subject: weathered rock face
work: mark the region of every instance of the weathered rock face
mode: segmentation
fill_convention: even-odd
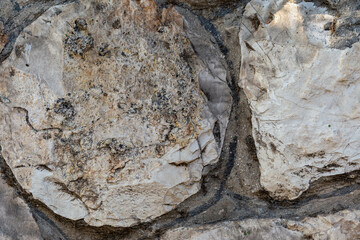
[[[357,210],[348,211],[350,210],[345,210],[331,215],[323,216],[319,216],[315,218],[306,218],[301,221],[286,221],[286,227],[291,230],[302,233],[306,237],[310,236],[313,240],[332,239],[360,239],[360,212]]]
[[[292,231],[282,226],[280,220],[263,220],[250,219],[245,221],[224,222],[213,225],[207,225],[196,227],[192,227],[186,228],[186,227],[170,230],[163,235],[161,239],[164,240],[213,240],[224,239],[233,240],[237,239],[260,240],[272,239],[293,240],[300,240],[303,235],[300,233]]]
[[[163,235],[162,239],[180,240],[181,239],[201,240],[232,239],[247,239],[251,240],[282,239],[286,240],[301,239],[312,239],[316,240],[331,239],[356,239],[360,238],[360,211],[347,211],[347,210],[332,215],[322,216],[311,218],[306,218],[301,221],[297,221],[277,219],[250,219],[242,221],[224,222],[213,225],[208,225],[196,227],[181,228],[170,230]]]
[[[160,12],[153,1],[119,1],[98,1],[94,3],[83,1],[52,8],[25,29],[18,39],[11,55],[2,65],[0,71],[0,141],[3,155],[21,186],[59,215],[75,220],[83,219],[91,225],[129,226],[153,219],[169,211],[184,200],[198,191],[203,167],[217,161],[225,130],[229,109],[225,109],[228,105],[217,108],[207,103],[207,99],[200,89],[198,76],[208,85],[217,79],[210,72],[209,67],[195,55],[190,43],[183,30],[183,18],[172,8]],[[217,72],[223,72],[218,65]],[[215,113],[212,109],[222,110]]]
[[[42,239],[39,229],[27,206],[24,201],[15,195],[14,189],[7,185],[3,179],[2,179],[4,175],[0,174],[0,235],[0,239],[5,240],[19,239],[20,240],[38,240]],[[19,229],[19,225],[21,222],[21,229]]]
[[[312,2],[277,1],[268,1],[252,0],[246,7],[240,35],[242,53],[241,72],[241,84],[248,98],[252,111],[253,136],[255,140],[261,171],[261,185],[276,199],[295,199],[309,187],[309,183],[323,176],[340,174],[359,169],[360,151],[360,96],[360,70],[359,66],[360,44],[354,35],[358,26],[359,11],[353,11],[352,17],[344,15],[338,19],[325,8],[316,6]]]

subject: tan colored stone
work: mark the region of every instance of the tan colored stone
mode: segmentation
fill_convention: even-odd
[[[74,220],[83,219],[91,225],[129,226],[151,220],[167,212],[199,190],[203,167],[218,160],[221,144],[214,139],[213,130],[217,117],[208,106],[206,98],[199,87],[198,78],[207,68],[195,54],[183,29],[183,18],[172,8],[160,11],[153,1],[98,1],[94,3],[84,0],[50,9],[25,29],[18,39],[11,55],[2,65],[0,71],[0,143],[2,147],[2,154],[23,188],[59,215]],[[225,115],[221,115],[221,128],[225,131],[227,120]]]

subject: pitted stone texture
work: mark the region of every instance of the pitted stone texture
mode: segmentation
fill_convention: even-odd
[[[102,1],[90,2],[86,0],[52,8],[25,29],[18,39],[11,55],[2,65],[0,71],[0,141],[3,155],[22,187],[58,214],[72,220],[83,219],[91,225],[129,226],[153,219],[167,212],[199,190],[202,170],[205,165],[215,163],[218,159],[222,139],[215,139],[213,129],[217,121],[207,104],[206,98],[200,89],[198,77],[207,67],[197,58],[183,30],[183,18],[172,8],[160,10],[153,1]]]
[[[206,225],[194,227],[183,227],[167,231],[162,237],[163,240],[212,240],[223,239],[234,240],[238,239],[259,240],[275,239],[290,240],[303,239],[326,240],[330,239],[333,240],[341,239],[348,240],[360,238],[360,211],[350,211],[346,210],[335,214],[308,218],[301,221],[297,221],[280,219],[250,219],[242,221],[224,222],[212,225]]]
[[[332,48],[332,31],[326,28],[327,24],[334,21],[335,16],[329,14],[325,8],[317,7],[312,2],[274,1],[252,0],[246,7],[240,33],[242,55],[241,76],[241,84],[248,98],[253,114],[252,118],[253,132],[260,164],[262,186],[276,199],[295,199],[308,189],[310,183],[322,177],[340,174],[359,169],[360,149],[360,76],[359,58],[360,54],[360,42],[354,43],[351,48],[340,49]]]

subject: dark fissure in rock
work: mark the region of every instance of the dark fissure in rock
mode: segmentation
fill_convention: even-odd
[[[6,180],[28,204],[34,217],[38,224],[44,239],[157,239],[168,229],[181,226],[189,226],[231,220],[240,220],[250,218],[262,218],[279,217],[291,219],[300,219],[304,217],[336,212],[345,209],[360,209],[360,173],[356,171],[345,174],[322,178],[312,183],[309,189],[298,199],[294,201],[275,201],[259,186],[259,164],[257,159],[255,143],[252,137],[250,117],[251,113],[242,89],[238,88],[238,73],[233,64],[228,47],[223,38],[223,34],[210,20],[230,13],[236,8],[243,8],[247,2],[226,1],[226,6],[222,5],[221,1],[214,1],[209,5],[205,5],[202,1],[189,7],[189,1],[159,1],[160,6],[167,7],[169,3],[174,3],[184,7],[198,15],[198,19],[202,25],[214,38],[217,46],[225,57],[229,76],[228,84],[232,94],[233,100],[232,110],[223,148],[219,162],[211,167],[207,175],[203,177],[202,188],[198,193],[179,205],[176,209],[158,218],[150,223],[146,223],[130,228],[98,227],[90,227],[83,221],[70,221],[55,214],[40,202],[35,200],[21,188],[6,162],[0,154],[0,169]],[[18,4],[14,4],[14,15],[12,20],[5,23],[5,32],[8,36],[8,40],[0,55],[0,63],[10,55],[17,37],[23,29],[41,15],[48,7],[72,1],[59,0],[55,1],[39,1],[28,5],[21,10]],[[59,99],[58,104],[54,109],[56,113],[61,114],[68,118],[72,118],[76,114],[72,105],[63,99]],[[351,47],[353,38],[345,42],[338,42],[338,45],[334,44],[335,48]],[[220,144],[220,130],[219,123],[215,122],[214,133],[216,140]],[[246,187],[243,183],[247,177],[253,180],[253,189]],[[82,30],[86,29],[86,24],[80,21],[74,27]],[[115,20],[112,25],[116,30],[121,24],[120,20]],[[340,36],[343,31],[341,25],[333,33]],[[358,29],[358,21],[352,21],[354,32]],[[226,210],[224,215],[216,215],[221,210]],[[160,97],[156,105],[162,104]],[[104,54],[105,50],[101,50],[98,54]],[[229,46],[236,49],[241,46]],[[242,130],[238,130],[242,126],[246,127]],[[254,24],[259,24],[254,18]],[[0,22],[4,18],[0,16]]]

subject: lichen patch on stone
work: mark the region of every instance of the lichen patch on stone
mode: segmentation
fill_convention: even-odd
[[[44,203],[57,214],[75,220],[84,218],[90,225],[129,226],[153,219],[167,212],[198,191],[203,167],[217,161],[220,149],[212,133],[216,121],[207,105],[207,100],[198,83],[198,76],[205,68],[204,64],[197,58],[183,29],[182,18],[173,8],[160,11],[153,1],[127,1],[101,1],[92,2],[82,1],[50,9],[37,20],[26,28],[17,40],[13,54],[3,63],[0,73],[0,95],[2,100],[0,104],[0,141],[2,153],[20,184],[36,198]]]

